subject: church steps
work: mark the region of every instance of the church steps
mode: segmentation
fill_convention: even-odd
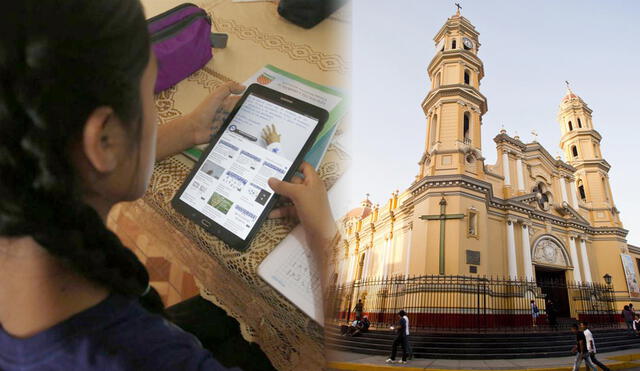
[[[541,357],[558,357],[571,355],[570,350],[575,343],[575,337],[569,331],[558,333],[545,333],[465,334],[461,333],[449,334],[411,334],[411,344],[416,358],[480,359],[534,358]],[[374,355],[388,355],[394,336],[390,331],[372,331],[360,337],[345,337],[340,335],[338,330],[332,328],[327,330],[327,346],[332,349]],[[617,329],[593,330],[599,353],[636,348],[640,348],[640,337],[630,337],[625,330]]]

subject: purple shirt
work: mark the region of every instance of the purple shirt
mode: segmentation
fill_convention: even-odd
[[[98,304],[46,330],[26,339],[18,339],[11,336],[0,325],[0,370],[6,371],[13,370],[25,371],[30,370],[227,370],[205,350],[197,339],[161,317],[148,312],[139,305],[137,301],[113,294]]]

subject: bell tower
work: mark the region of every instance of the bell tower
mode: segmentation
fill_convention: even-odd
[[[587,218],[596,226],[622,227],[619,217],[619,213],[614,203],[609,182],[608,172],[611,166],[602,156],[600,148],[601,134],[595,130],[592,119],[592,111],[585,102],[570,89],[567,81],[567,92],[561,102],[557,118],[561,128],[561,137],[560,146],[569,164],[577,169],[576,174],[575,190],[579,203],[580,212],[586,212]]]
[[[483,63],[477,56],[480,45],[478,38],[479,34],[468,20],[460,14],[459,6],[456,14],[450,17],[434,37],[435,47],[435,54],[428,67],[428,72],[431,82],[431,89],[421,104],[427,120],[427,127],[424,153],[419,163],[420,167],[418,178],[436,175],[463,174],[484,178],[484,169],[481,148],[481,133],[482,117],[487,111],[487,100],[479,91],[480,83],[484,75]]]

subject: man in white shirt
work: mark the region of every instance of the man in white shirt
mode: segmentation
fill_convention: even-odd
[[[390,358],[385,361],[388,363],[397,363],[399,362],[395,360],[398,345],[402,346],[402,359],[399,363],[404,364],[408,363],[407,362],[408,346],[409,324],[408,319],[404,310],[400,310],[398,313],[399,319],[397,326],[391,326],[390,329],[396,331],[397,335],[393,342],[392,347],[392,352]]]
[[[588,328],[588,321],[581,321],[580,326],[585,336],[587,345],[587,349],[589,353],[590,358],[592,362],[603,370],[609,371],[610,369],[599,361],[596,357],[596,348],[595,343],[592,332]]]

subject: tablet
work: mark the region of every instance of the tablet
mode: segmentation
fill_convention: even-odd
[[[173,208],[235,249],[245,250],[256,233],[277,199],[266,181],[271,177],[287,181],[296,173],[304,157],[328,118],[328,111],[258,84],[251,84],[202,155],[172,201]]]

